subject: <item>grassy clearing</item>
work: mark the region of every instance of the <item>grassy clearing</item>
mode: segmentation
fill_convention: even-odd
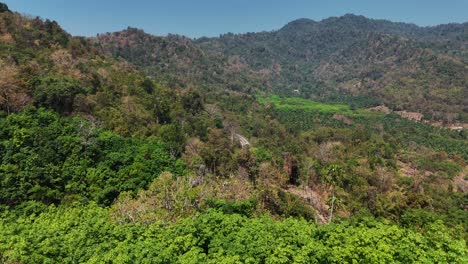
[[[259,102],[263,104],[270,103],[274,105],[276,109],[283,110],[299,110],[315,112],[328,113],[335,113],[352,114],[353,112],[349,105],[339,104],[326,104],[317,102],[302,98],[294,97],[282,97],[275,95],[267,97],[260,97]]]
[[[268,97],[259,97],[258,100],[261,104],[265,104],[269,103],[274,105],[277,110],[281,110],[287,112],[297,111],[300,110],[303,112],[317,113],[324,114],[333,114],[337,113],[356,118],[379,118],[386,115],[379,112],[371,111],[367,109],[351,109],[350,105],[342,104],[334,104],[322,103],[302,98],[296,97],[283,97],[276,95],[272,95]]]

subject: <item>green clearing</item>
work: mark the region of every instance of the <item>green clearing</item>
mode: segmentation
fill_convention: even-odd
[[[299,110],[315,112],[328,113],[343,113],[352,114],[352,110],[351,110],[349,105],[339,104],[329,104],[321,103],[314,101],[302,98],[294,97],[283,97],[276,95],[272,95],[268,97],[261,97],[257,100],[262,104],[270,103],[274,105],[276,109],[288,111]]]
[[[384,116],[384,114],[379,112],[372,111],[362,108],[353,110],[350,105],[344,104],[339,104],[323,103],[303,98],[295,97],[283,97],[276,95],[271,95],[267,97],[260,96],[257,101],[262,104],[272,104],[276,110],[287,112],[310,112],[324,114],[333,114],[337,113],[347,115],[347,116],[359,118],[380,117]]]

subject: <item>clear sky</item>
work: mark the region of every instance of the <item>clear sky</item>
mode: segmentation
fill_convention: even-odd
[[[182,34],[190,37],[213,36],[229,32],[238,33],[277,30],[288,22],[300,18],[307,18],[318,20],[332,16],[339,16],[349,13],[366,16],[372,18],[381,18],[401,22],[414,23],[421,26],[433,25],[452,22],[468,22],[468,0],[282,0],[168,0],[18,0],[0,0],[6,3],[13,11],[55,20],[68,32],[75,35],[93,36],[100,33],[122,30],[129,26],[141,28],[150,33],[158,35],[165,35],[169,33]]]

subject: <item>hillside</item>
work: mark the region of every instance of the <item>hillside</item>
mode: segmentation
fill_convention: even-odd
[[[376,111],[368,107],[383,103],[397,110],[421,111],[435,120],[462,121],[466,112],[466,64],[464,57],[463,25],[449,25],[430,28],[368,19],[351,15],[321,21],[297,20],[278,31],[193,40],[180,36],[157,37],[131,27],[121,32],[101,34],[95,38],[74,37],[63,30],[57,22],[21,15],[0,4],[0,263],[75,263],[79,262],[154,263],[352,263],[358,260],[371,263],[431,261],[446,263],[465,263],[467,254],[468,130],[449,130],[406,119],[390,111]],[[449,40],[455,53],[441,47]]]
[[[202,87],[207,90],[223,90],[227,88],[231,90],[250,93],[261,88],[265,80],[255,71],[239,63],[239,61],[205,51],[195,45],[191,39],[182,36],[172,35],[165,37],[154,36],[146,33],[142,30],[131,28],[120,32],[101,34],[90,40],[95,46],[103,52],[115,57],[124,59],[140,67],[147,75],[171,88]]]
[[[202,38],[195,40],[177,36],[155,37],[134,29],[98,36],[96,43],[105,51],[134,63],[156,78],[169,78],[180,84],[229,88],[236,91],[252,92],[257,90],[330,102],[341,102],[367,106],[384,104],[397,111],[421,112],[425,120],[442,122],[448,124],[467,121],[467,54],[468,24],[452,24],[422,28],[415,25],[368,19],[362,16],[346,15],[342,17],[331,18],[318,22],[306,19],[293,21],[277,31],[245,34],[226,34],[216,38]],[[175,72],[183,72],[186,79],[182,80]],[[162,60],[171,54],[176,55],[167,60]],[[122,45],[129,48],[122,50]]]
[[[250,66],[256,69],[264,69],[269,71],[274,82],[274,90],[285,95],[301,95],[307,98],[347,102],[357,101],[355,97],[369,97],[371,104],[383,103],[394,109],[421,112],[427,120],[443,120],[450,123],[455,119],[466,121],[466,102],[468,73],[466,60],[468,35],[468,24],[455,24],[424,28],[413,25],[379,20],[372,20],[361,16],[347,15],[341,17],[331,18],[318,22],[305,19],[294,21],[277,31],[239,35],[226,34],[218,38],[197,40],[196,43],[206,50],[215,50],[229,56],[238,56]]]

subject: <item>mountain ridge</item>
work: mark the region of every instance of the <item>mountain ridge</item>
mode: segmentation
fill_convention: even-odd
[[[340,16],[332,16],[318,20],[313,19],[304,17],[300,18],[294,19],[275,29],[268,30],[252,31],[243,32],[237,33],[227,32],[218,34],[218,36],[208,36],[190,37],[183,34],[175,34],[169,33],[165,35],[161,35],[152,33],[145,32],[148,34],[161,37],[166,37],[169,35],[178,35],[195,41],[201,39],[220,38],[218,37],[226,34],[233,35],[245,35],[255,33],[269,33],[279,31],[291,25],[307,24],[312,25],[320,24],[320,23],[349,18],[353,20],[357,19],[364,20],[371,22],[377,22],[387,24],[393,24],[415,29],[424,30],[434,30],[440,28],[445,28],[454,27],[456,28],[465,27],[468,25],[468,21],[464,22],[451,22],[432,25],[422,26],[415,23],[400,21],[395,21],[388,19],[371,18],[364,15],[357,14],[353,13],[347,13]],[[114,31],[98,33],[97,35],[118,32],[126,30],[124,29]],[[133,26],[127,26],[133,28],[138,28],[142,30],[147,31],[145,29]],[[96,36],[90,36],[91,39]]]
[[[380,103],[386,104],[396,110],[405,110],[422,113],[426,120],[449,122],[455,121],[467,122],[468,118],[463,93],[467,93],[463,87],[467,85],[468,73],[464,67],[468,62],[468,23],[458,24],[448,24],[431,27],[420,27],[410,24],[371,19],[361,16],[349,14],[339,17],[332,17],[318,22],[308,19],[300,19],[291,22],[276,31],[240,34],[224,34],[219,37],[192,39],[181,36],[157,37],[160,41],[167,40],[176,46],[182,46],[198,52],[195,59],[190,52],[182,51],[171,57],[169,64],[185,72],[182,65],[193,63],[190,73],[196,80],[177,80],[182,86],[205,83],[214,86],[250,92],[257,90],[285,95],[297,95],[295,91],[300,91],[300,96],[316,100],[347,102],[355,101],[354,96],[367,97],[365,105],[370,107]],[[93,39],[105,51],[116,56],[120,56],[143,68],[150,76],[167,75],[167,71],[161,70],[160,62],[148,60],[157,50],[163,57],[166,51],[158,44],[145,43],[144,36],[129,49],[139,52],[123,54],[117,52],[112,42],[126,42],[118,32],[103,34]],[[341,72],[339,76],[331,78],[332,70],[323,71],[323,66],[331,64],[338,69],[347,67],[353,71]],[[404,91],[417,90],[415,97],[395,99],[395,91],[400,89]],[[415,74],[409,75],[394,67],[397,63],[404,63]],[[381,55],[377,56],[364,55],[375,47],[379,47]],[[443,68],[451,68],[454,82],[449,82]],[[433,69],[430,76],[426,74],[424,68]],[[151,34],[140,31],[139,34],[150,38]],[[180,75],[167,77],[172,80],[180,79]],[[112,36],[113,41],[106,41],[106,37]],[[237,76],[245,81],[240,82],[236,81]],[[430,79],[434,80],[427,84],[421,84]],[[447,96],[455,101],[446,101]],[[177,44],[177,38],[184,40]],[[435,96],[424,96],[431,93]],[[404,55],[414,53],[414,56]],[[354,89],[357,83],[362,83]],[[246,82],[252,83],[247,87]],[[381,44],[386,41],[387,46]],[[454,66],[442,66],[448,64]]]

